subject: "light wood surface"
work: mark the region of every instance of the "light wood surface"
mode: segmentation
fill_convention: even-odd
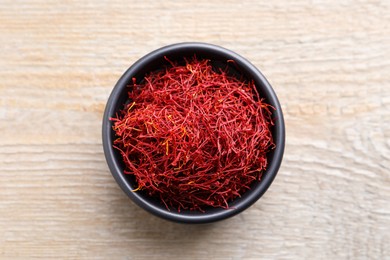
[[[390,259],[390,0],[348,1],[303,0],[293,1],[214,1],[210,0],[184,1],[50,1],[36,0],[30,1],[0,0],[0,259],[58,258],[97,259],[258,259]],[[261,69],[273,86],[283,106],[287,130],[287,142],[284,161],[276,180],[263,198],[242,214],[223,222],[201,226],[179,225],[161,220],[145,212],[133,204],[119,188],[110,174],[103,155],[101,137],[101,120],[106,101],[119,76],[140,57],[161,46],[182,41],[201,41],[221,45],[241,54]]]

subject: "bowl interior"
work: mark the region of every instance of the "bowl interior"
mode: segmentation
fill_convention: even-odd
[[[106,145],[112,148],[105,147],[105,149],[110,149],[112,156],[107,157],[110,166],[110,161],[115,167],[110,167],[114,176],[125,192],[139,205],[153,213],[156,209],[161,212],[166,211],[171,215],[179,215],[183,217],[189,216],[194,217],[199,216],[225,214],[228,211],[241,211],[255,202],[266,190],[275,176],[280,164],[281,156],[280,149],[284,147],[284,136],[283,121],[279,103],[272,89],[268,83],[258,70],[254,68],[251,64],[240,56],[227,50],[211,45],[183,45],[179,46],[172,46],[157,50],[142,58],[127,71],[118,82],[109,100],[106,110],[105,117],[107,136]],[[240,197],[229,203],[231,209],[213,208],[214,207],[207,208],[205,213],[196,211],[182,210],[179,214],[175,208],[169,212],[159,200],[149,196],[145,191],[131,192],[138,187],[134,176],[123,174],[124,166],[120,153],[112,147],[112,142],[115,138],[115,133],[112,128],[112,124],[107,118],[113,117],[117,111],[121,110],[127,102],[129,102],[127,93],[129,88],[125,87],[132,82],[132,78],[136,78],[137,82],[141,82],[146,74],[156,70],[162,69],[170,64],[164,57],[179,63],[184,63],[184,59],[193,58],[195,54],[198,59],[209,59],[214,68],[228,68],[229,73],[240,79],[250,80],[254,80],[257,89],[266,102],[277,109],[273,112],[273,117],[275,124],[271,129],[276,147],[277,148],[268,153],[268,161],[269,165],[260,182],[257,181],[252,184],[250,189]],[[274,161],[276,155],[278,157],[276,162]],[[227,62],[232,59],[234,62]],[[120,183],[124,180],[127,183]],[[282,144],[279,139],[283,139]]]

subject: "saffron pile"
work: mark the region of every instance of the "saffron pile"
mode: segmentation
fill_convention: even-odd
[[[253,82],[235,77],[229,74],[227,69],[214,69],[210,60],[194,58],[180,64],[168,60],[170,65],[163,69],[149,73],[137,84],[135,77],[129,86],[128,101],[125,106],[112,120],[116,138],[113,145],[121,154],[125,167],[125,174],[134,175],[138,186],[133,192],[143,191],[161,201],[167,209],[204,211],[211,207],[229,208],[229,203],[249,189],[253,182],[260,181],[267,166],[267,153],[275,147],[270,129],[273,124],[271,116],[274,108],[266,103],[258,92]]]

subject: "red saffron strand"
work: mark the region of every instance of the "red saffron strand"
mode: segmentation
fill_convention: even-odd
[[[271,116],[273,107],[265,103],[252,81],[244,81],[229,75],[225,70],[216,71],[209,60],[199,60],[195,58],[186,61],[185,65],[180,65],[166,58],[171,65],[165,69],[152,72],[146,76],[142,82],[138,83],[133,79],[128,95],[130,101],[112,120],[117,138],[114,142],[114,147],[120,151],[125,167],[125,173],[134,175],[139,186],[133,191],[142,190],[159,199],[168,209],[205,211],[209,207],[217,207],[228,208],[229,203],[249,189],[251,184],[256,181],[261,181],[261,177],[267,166],[267,153],[275,147],[270,128],[273,124]]]

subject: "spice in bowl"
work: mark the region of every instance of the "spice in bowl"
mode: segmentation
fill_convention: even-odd
[[[133,192],[143,191],[159,200],[170,211],[190,210],[203,212],[211,207],[222,208],[229,208],[229,203],[249,190],[253,182],[260,181],[267,167],[267,153],[276,147],[270,129],[273,124],[272,113],[275,108],[266,103],[257,89],[254,82],[231,74],[227,68],[214,68],[209,59],[188,58],[182,63],[175,62],[165,57],[170,65],[164,68],[150,72],[139,83],[135,77],[128,86],[128,100],[122,109],[111,118],[115,135],[113,145],[120,153],[125,166],[124,173],[135,177],[138,186]],[[227,62],[234,64],[234,59]]]

